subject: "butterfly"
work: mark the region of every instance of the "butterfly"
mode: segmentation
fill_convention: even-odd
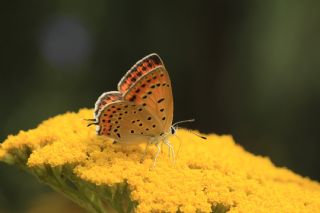
[[[169,75],[161,59],[157,54],[153,53],[139,60],[124,76],[118,84],[118,91],[111,91],[103,93],[98,99],[95,104],[94,114],[95,118],[96,132],[99,135],[103,135],[113,139],[116,143],[123,144],[130,144],[138,142],[147,141],[147,146],[154,143],[158,149],[154,160],[154,164],[160,151],[160,147],[161,141],[169,147],[169,153],[174,158],[174,150],[168,139],[170,135],[175,134],[176,128],[172,125],[173,117],[173,99],[171,83]]]

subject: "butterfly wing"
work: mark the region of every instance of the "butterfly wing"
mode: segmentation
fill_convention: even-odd
[[[96,104],[95,110],[97,123],[97,135],[106,135],[120,142],[137,142],[158,136],[169,131],[172,124],[173,114],[173,101],[170,78],[160,58],[157,54],[150,54],[136,63],[126,74],[121,80],[118,85],[119,92],[108,92],[101,95]]]
[[[101,95],[98,99],[95,104],[94,115],[96,116],[102,108],[108,104],[109,104],[116,101],[122,100],[122,94],[120,92],[116,91],[109,91],[111,92],[106,92]]]
[[[173,116],[173,98],[172,94],[171,83],[168,73],[163,65],[162,65],[155,68],[140,78],[139,81],[132,85],[128,91],[123,95],[123,99],[127,101],[134,102],[135,104],[143,106],[158,122],[161,126],[162,132],[169,132],[170,128],[172,124]]]
[[[161,59],[157,54],[153,53],[145,57],[140,60],[134,65],[131,68],[124,76],[120,81],[118,85],[118,89],[120,93],[124,93],[134,85],[141,77],[155,68],[159,66],[162,66],[163,64]]]
[[[161,127],[154,118],[152,114],[141,106],[136,104],[132,102],[124,101],[117,101],[107,105],[102,109],[100,111],[97,116],[98,120],[97,133],[99,135],[105,135],[112,138],[118,142],[129,143],[140,142],[148,140],[151,137],[161,133]]]

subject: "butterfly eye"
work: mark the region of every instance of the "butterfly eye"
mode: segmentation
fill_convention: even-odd
[[[171,127],[171,134],[173,134],[173,136],[176,132],[176,130],[175,129]]]

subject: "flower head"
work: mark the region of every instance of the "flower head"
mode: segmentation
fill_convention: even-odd
[[[27,131],[21,131],[17,136],[10,136],[0,146],[0,158],[5,162],[18,165],[34,174],[57,190],[65,194],[80,205],[92,212],[107,212],[110,208],[118,211],[155,212],[161,211],[176,212],[224,212],[228,210],[232,212],[315,212],[320,208],[320,184],[298,175],[285,168],[276,168],[268,158],[253,155],[247,152],[240,146],[236,144],[231,136],[208,135],[206,141],[200,138],[186,130],[177,130],[177,137],[173,136],[169,139],[177,151],[181,140],[181,147],[174,166],[168,155],[168,151],[164,145],[162,151],[158,159],[156,167],[151,170],[156,148],[152,147],[148,150],[144,161],[140,162],[145,148],[145,144],[134,145],[114,144],[106,137],[96,135],[94,127],[86,127],[87,123],[84,119],[92,116],[92,110],[84,109],[76,113],[68,113],[54,117],[42,123],[35,129]]]

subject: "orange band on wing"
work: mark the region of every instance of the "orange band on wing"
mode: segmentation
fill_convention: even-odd
[[[102,108],[108,104],[109,104],[122,99],[122,94],[116,91],[112,92],[107,92],[102,94],[97,101],[95,105],[95,115],[97,115]]]
[[[138,62],[131,68],[120,82],[118,88],[121,93],[125,93],[134,83],[144,75],[159,66],[163,65],[161,60],[159,56],[155,54],[152,54]]]

